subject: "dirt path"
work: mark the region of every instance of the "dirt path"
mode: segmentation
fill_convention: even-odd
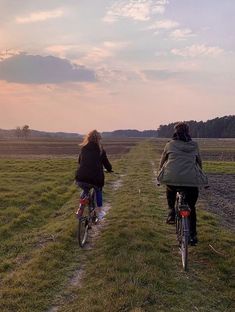
[[[53,307],[52,305],[47,312],[56,312],[60,310],[68,299],[66,294],[70,292],[74,288],[81,288],[83,280],[86,274],[86,261],[88,256],[87,252],[88,252],[94,248],[97,240],[98,239],[103,228],[107,225],[107,221],[105,216],[100,223],[92,226],[92,228],[89,233],[87,244],[83,247],[84,252],[80,260],[79,267],[74,271],[73,275],[68,282],[64,289],[62,293],[58,294],[54,301]],[[122,186],[123,180],[124,175],[120,175],[120,177],[111,184],[112,191],[116,191]],[[111,208],[111,204],[108,202],[103,205],[103,211],[107,214]]]

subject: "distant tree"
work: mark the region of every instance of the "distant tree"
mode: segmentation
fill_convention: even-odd
[[[15,130],[15,135],[18,139],[22,137],[22,131],[20,127],[18,125]]]
[[[28,138],[30,134],[30,130],[28,125],[24,125],[22,128],[22,134],[25,139],[27,139]]]

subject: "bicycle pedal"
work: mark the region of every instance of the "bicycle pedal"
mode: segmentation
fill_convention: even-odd
[[[97,224],[99,222],[99,218],[97,216],[94,221],[94,224]]]

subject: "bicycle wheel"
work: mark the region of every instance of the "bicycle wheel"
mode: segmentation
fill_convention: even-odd
[[[186,218],[182,218],[181,236],[180,251],[181,251],[182,263],[184,271],[187,271],[188,267],[188,251],[189,233],[189,221],[187,217]]]
[[[180,246],[181,242],[181,235],[182,237],[181,231],[182,227],[181,222],[182,224],[182,218],[178,215],[177,211],[176,213],[175,219],[176,231],[177,239],[179,243]]]
[[[84,247],[85,244],[87,240],[88,234],[88,218],[86,217],[82,217],[79,219],[78,228],[78,240],[80,247]]]
[[[78,240],[80,247],[84,247],[85,243],[87,242],[89,226],[89,206],[87,203],[83,208],[83,213],[81,217],[79,218],[78,227]]]

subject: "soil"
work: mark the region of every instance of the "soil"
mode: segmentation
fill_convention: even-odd
[[[75,141],[67,140],[27,140],[23,141],[19,140],[18,141],[12,140],[0,140],[0,158],[8,157],[17,157],[21,158],[24,157],[28,158],[34,157],[38,158],[51,156],[56,157],[77,157],[80,149],[79,142]],[[111,156],[111,158],[117,157],[128,152],[136,143],[135,141],[127,140],[105,140],[102,142],[108,156]]]
[[[235,187],[235,174],[208,174],[210,188],[207,190],[201,190],[200,197],[203,201],[205,203],[204,207],[205,209],[218,215],[222,224],[226,226],[235,231],[235,191],[234,193]]]
[[[235,161],[235,154],[234,150],[226,150],[222,151],[201,151],[201,158],[202,156],[203,161]]]

